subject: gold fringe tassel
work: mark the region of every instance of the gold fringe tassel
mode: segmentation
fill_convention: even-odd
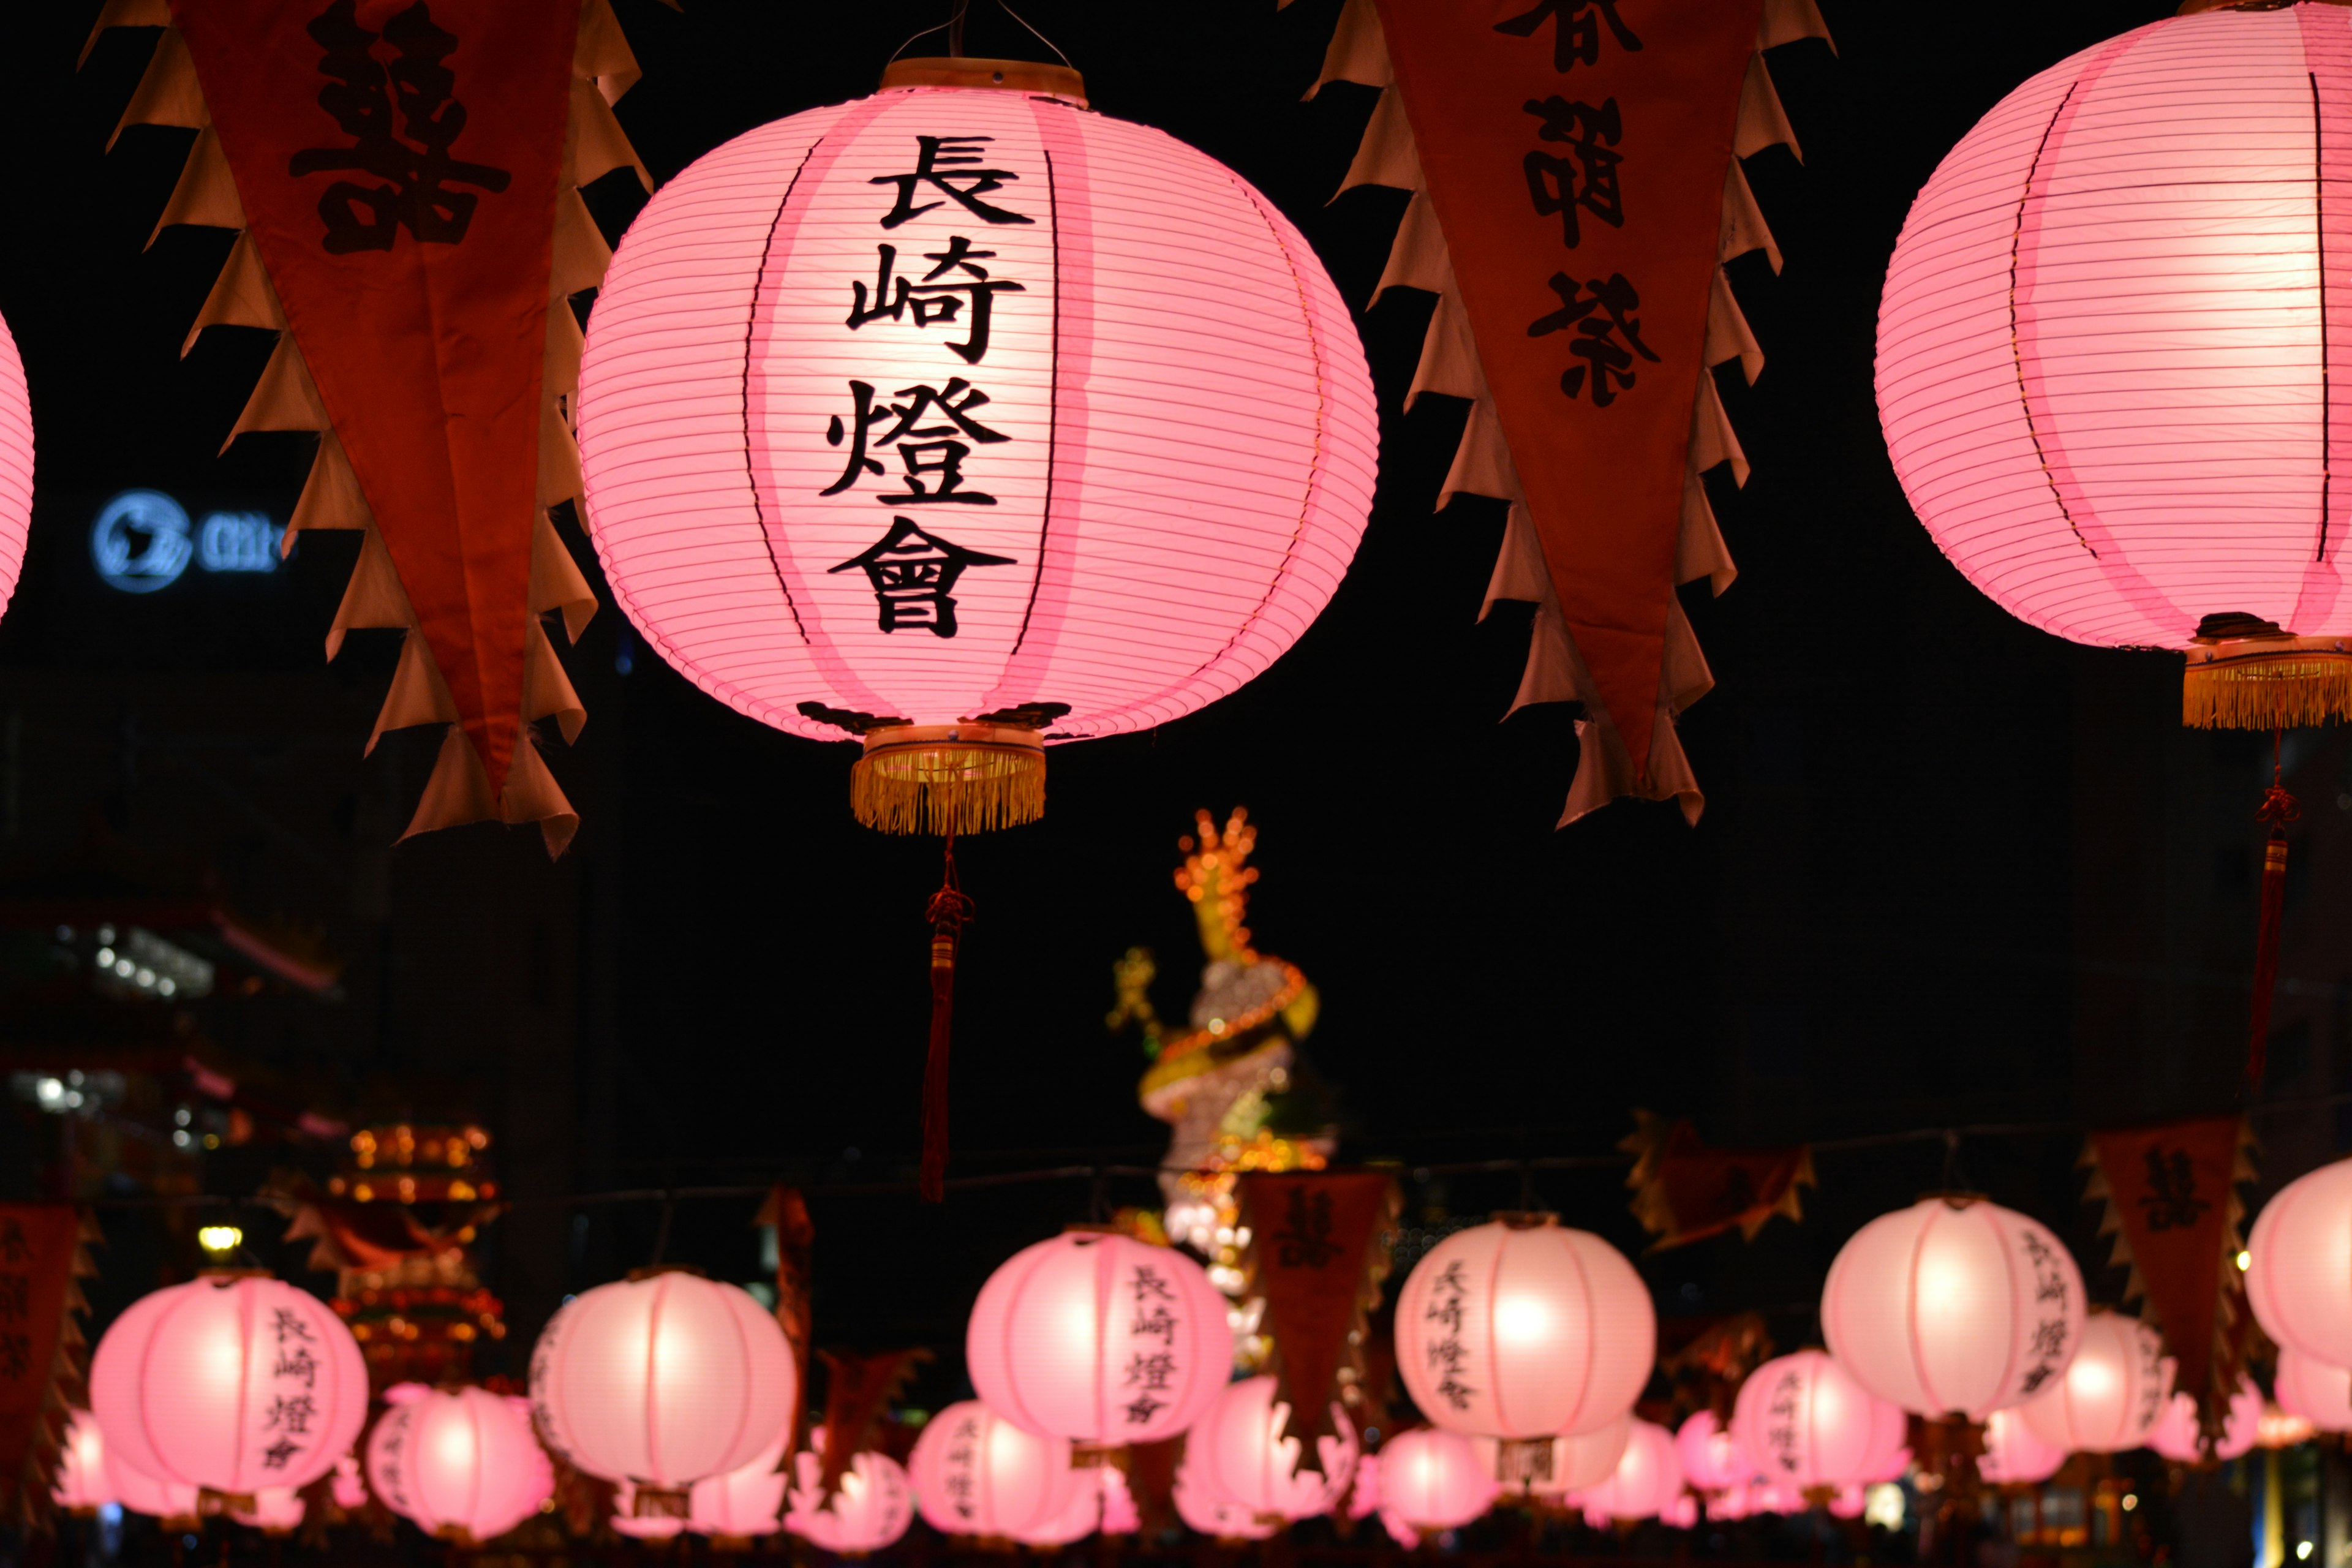
[[[879,750],[859,760],[853,768],[851,795],[854,814],[864,826],[889,834],[941,836],[974,833],[1023,825],[1041,819],[1045,809],[1045,758],[1035,746],[1003,746],[961,740],[908,743]]]
[[[2184,676],[2182,721],[2190,727],[2265,730],[2315,726],[2352,718],[2352,654],[2306,648],[2199,662],[2193,654]]]

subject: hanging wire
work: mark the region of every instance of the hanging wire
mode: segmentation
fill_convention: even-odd
[[[919,30],[904,40],[892,53],[888,59],[896,60],[918,39],[944,30],[950,34],[950,56],[961,56],[963,29],[969,15],[970,0],[953,0],[950,16],[947,21]],[[1053,51],[1065,66],[1076,68],[1067,53],[1003,0],[997,0],[999,8]]]
[[[647,1268],[657,1268],[662,1265],[670,1236],[676,1204],[676,1193],[666,1193],[662,1198],[656,1237]]]

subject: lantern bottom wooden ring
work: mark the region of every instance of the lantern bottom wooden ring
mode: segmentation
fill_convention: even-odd
[[[2268,730],[2316,725],[2352,717],[2352,637],[2256,637],[2200,643],[2188,650],[2183,691],[2183,721],[2191,727]]]
[[[690,1490],[684,1488],[665,1488],[645,1483],[636,1483],[633,1489],[633,1517],[639,1519],[669,1519],[685,1520],[690,1518]]]
[[[865,754],[852,770],[852,806],[857,820],[870,827],[893,834],[950,836],[1019,826],[1041,818],[1045,806],[1045,752],[1040,731],[1023,726],[968,721],[946,725],[890,725],[867,731]]]

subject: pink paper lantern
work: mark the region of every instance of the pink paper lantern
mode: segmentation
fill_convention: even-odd
[[[1354,1482],[1345,1501],[1349,1520],[1360,1520],[1372,1516],[1380,1508],[1379,1478],[1379,1459],[1377,1454],[1368,1452],[1361,1455],[1358,1460]]]
[[[1773,1483],[1799,1490],[1838,1487],[1872,1479],[1903,1446],[1908,1423],[1903,1409],[1869,1393],[1824,1352],[1802,1351],[1762,1363],[1745,1380],[1738,1393],[1731,1431],[1755,1469]]]
[[[1329,1418],[1336,1433],[1318,1438],[1320,1472],[1302,1467],[1300,1439],[1282,1435],[1291,1419],[1289,1402],[1276,1399],[1276,1379],[1264,1375],[1227,1384],[1187,1436],[1186,1459],[1216,1494],[1255,1513],[1296,1521],[1326,1512],[1350,1479],[1359,1449],[1353,1425],[1337,1401],[1329,1405]]]
[[[88,1517],[103,1506],[116,1500],[107,1470],[103,1437],[94,1418],[86,1411],[78,1410],[71,1412],[52,1488],[53,1501],[78,1517]]]
[[[1437,1244],[1417,1263],[1399,1296],[1395,1332],[1398,1369],[1416,1405],[1435,1426],[1467,1435],[1527,1439],[1592,1431],[1628,1412],[1653,1373],[1656,1318],[1647,1289],[1623,1256],[1596,1235],[1563,1226],[1548,1215],[1517,1216],[1458,1231]]]
[[[1744,1485],[1756,1475],[1756,1467],[1731,1431],[1724,1427],[1711,1410],[1701,1409],[1686,1418],[1675,1435],[1677,1457],[1688,1484],[1703,1491],[1716,1492]]]
[[[2248,1242],[2249,1264],[2244,1281],[2258,1322],[2275,1342],[2336,1366],[2352,1365],[2352,1159],[2325,1165],[2288,1184],[2271,1198],[2257,1218]]]
[[[194,1486],[161,1480],[131,1468],[109,1452],[106,1462],[106,1473],[113,1500],[128,1512],[154,1517],[165,1521],[167,1527],[184,1525],[194,1529],[200,1513],[199,1489]]]
[[[786,1431],[779,1431],[770,1443],[743,1466],[696,1482],[689,1493],[688,1521],[690,1531],[710,1536],[743,1540],[780,1531],[789,1481],[782,1468]],[[812,1435],[812,1441],[821,1446],[824,1435],[821,1426]]]
[[[365,1458],[368,1481],[387,1508],[433,1536],[462,1542],[484,1542],[502,1535],[537,1513],[555,1491],[552,1468],[531,1427],[529,1402],[471,1386],[443,1392],[407,1383],[385,1390],[386,1409],[368,1436]]]
[[[2102,1310],[2088,1315],[2074,1356],[2063,1374],[2040,1394],[2016,1408],[2021,1417],[2045,1443],[2064,1452],[2116,1453],[2143,1446],[2163,1413],[2171,1384],[2172,1366],[2158,1332],[2136,1319]]]
[[[283,1488],[264,1488],[253,1494],[253,1507],[230,1509],[230,1517],[236,1522],[274,1536],[288,1535],[300,1527],[306,1513],[306,1506],[295,1489]]]
[[[1697,1497],[1685,1490],[1667,1502],[1658,1515],[1660,1522],[1675,1529],[1687,1530],[1696,1528],[1701,1518]],[[1858,1499],[1860,1489],[1853,1489]]]
[[[2277,1404],[2288,1415],[2305,1420],[2321,1431],[2352,1431],[2352,1368],[2326,1363],[2284,1345],[2278,1353],[2274,1388]]]
[[[35,455],[29,394],[17,346],[5,321],[0,321],[0,611],[5,609],[18,581],[26,551],[34,497]]]
[[[1223,1495],[1213,1481],[1203,1478],[1201,1468],[1189,1457],[1189,1443],[1187,1455],[1177,1469],[1171,1499],[1180,1518],[1190,1530],[1215,1540],[1231,1542],[1255,1542],[1272,1538],[1278,1523]]]
[[[1861,1519],[1866,1510],[1867,1501],[1864,1486],[1858,1483],[1849,1483],[1836,1489],[1827,1505],[1827,1510],[1832,1517],[1844,1520]]]
[[[865,739],[856,801],[869,823],[918,831],[923,780],[961,788],[964,830],[1030,818],[1042,805],[1043,742],[1151,729],[1229,693],[1269,666],[1322,610],[1351,559],[1371,503],[1378,439],[1374,396],[1349,311],[1297,229],[1231,170],[1158,132],[1086,110],[1076,73],[1024,71],[998,90],[967,69],[957,86],[909,85],[773,122],[723,145],[667,183],[631,226],[605,279],[587,335],[578,400],[580,449],[594,541],[617,602],[647,639],[701,688],[741,712],[812,740]],[[901,62],[892,81],[939,81],[920,62]]]
[[[823,1463],[818,1453],[803,1450],[793,1457],[793,1479],[783,1524],[791,1532],[824,1550],[839,1554],[863,1555],[895,1544],[909,1529],[914,1512],[914,1490],[906,1470],[886,1455],[866,1449],[855,1455],[833,1498],[819,1506]],[[769,1521],[761,1531],[737,1530],[712,1533],[751,1534],[775,1529],[772,1510]],[[697,1518],[695,1528],[704,1530],[704,1520]]]
[[[1979,1421],[1990,1411],[2022,1403],[2063,1373],[2080,1338],[2085,1301],[2079,1270],[2063,1244],[2038,1222],[1981,1199],[1934,1197],[1869,1222],[1846,1243],[1832,1264],[1822,1296],[1822,1322],[1830,1352],[1864,1389],[1916,1414],[1938,1416],[1957,1411]]]
[[[966,1361],[981,1402],[1027,1431],[1093,1445],[1149,1444],[1185,1432],[1207,1411],[1227,1382],[1234,1352],[1227,1302],[1197,1263],[1174,1250],[1102,1230],[1073,1230],[1021,1250],[984,1283],[968,1321]]]
[[[2352,51],[2338,8],[2299,5],[2257,11],[2218,10],[2154,22],[2063,60],[2009,94],[1947,156],[1916,202],[1891,261],[1879,318],[1877,400],[1897,476],[1937,542],[1977,585],[2019,618],[2072,640],[2105,646],[2188,648],[2202,635],[2230,639],[2191,652],[2191,721],[2272,726],[2344,713],[2352,609],[2340,571],[2352,500],[2330,478],[2336,448],[2352,463],[2352,408],[2340,370],[2352,350],[2352,207],[2336,195],[2352,123]]]
[[[177,1486],[245,1496],[267,1487],[299,1488],[327,1473],[359,1436],[370,1398],[364,1361],[349,1330],[322,1300],[291,1286],[259,1277],[208,1276],[144,1296],[118,1317],[97,1347],[90,1375],[91,1408],[106,1441],[110,1462]]]
[[[739,1287],[667,1269],[646,1278],[601,1286],[579,1294],[551,1318],[533,1351],[530,1393],[540,1435],[590,1476],[677,1493],[701,1479],[740,1468],[780,1437],[798,1393],[794,1362],[775,1318]]]
[[[1072,1469],[1069,1441],[1024,1431],[978,1401],[964,1401],[944,1408],[924,1426],[909,1458],[908,1467],[920,1514],[933,1528],[951,1536],[1006,1539],[1050,1525],[1068,1509],[1070,1493],[1083,1484],[1084,1472]]]
[[[2045,1442],[2023,1419],[2021,1408],[1994,1411],[1985,1420],[1984,1454],[1978,1466],[1980,1478],[1990,1483],[2004,1485],[2037,1484],[2055,1475],[2069,1456],[2066,1450]]]
[[[1554,1497],[1594,1485],[1612,1474],[1629,1438],[1633,1419],[1630,1412],[1592,1432],[1552,1438],[1548,1443],[1515,1445],[1515,1448],[1533,1448],[1533,1454],[1505,1451],[1503,1440],[1488,1437],[1473,1438],[1482,1463],[1507,1489],[1516,1486],[1538,1497]]]
[[[1635,1420],[1616,1468],[1608,1479],[1576,1494],[1589,1517],[1597,1513],[1617,1521],[1658,1517],[1669,1510],[1685,1493],[1685,1480],[1672,1432],[1651,1422]]]
[[[2184,1391],[2173,1394],[2148,1436],[2147,1446],[2167,1459],[2189,1464],[2204,1458],[2203,1437],[2194,1400]],[[2263,1394],[2251,1379],[2242,1375],[2223,1419],[2223,1429],[2210,1454],[2213,1458],[2227,1461],[2249,1452],[2258,1441],[2264,1407]]]
[[[1462,1434],[1437,1427],[1420,1427],[1400,1433],[1386,1441],[1380,1451],[1378,1475],[1381,1511],[1402,1521],[1416,1531],[1441,1531],[1457,1528],[1483,1516],[1492,1506],[1500,1490],[1490,1468],[1481,1463],[1475,1445]]]

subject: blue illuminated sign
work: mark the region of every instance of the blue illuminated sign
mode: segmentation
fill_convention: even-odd
[[[187,512],[172,496],[152,489],[131,489],[117,494],[104,505],[91,526],[90,547],[95,568],[103,581],[121,592],[145,594],[163,589],[180,578],[192,561],[204,572],[221,574],[267,574],[278,567],[281,531],[263,512],[213,511],[193,527]]]

